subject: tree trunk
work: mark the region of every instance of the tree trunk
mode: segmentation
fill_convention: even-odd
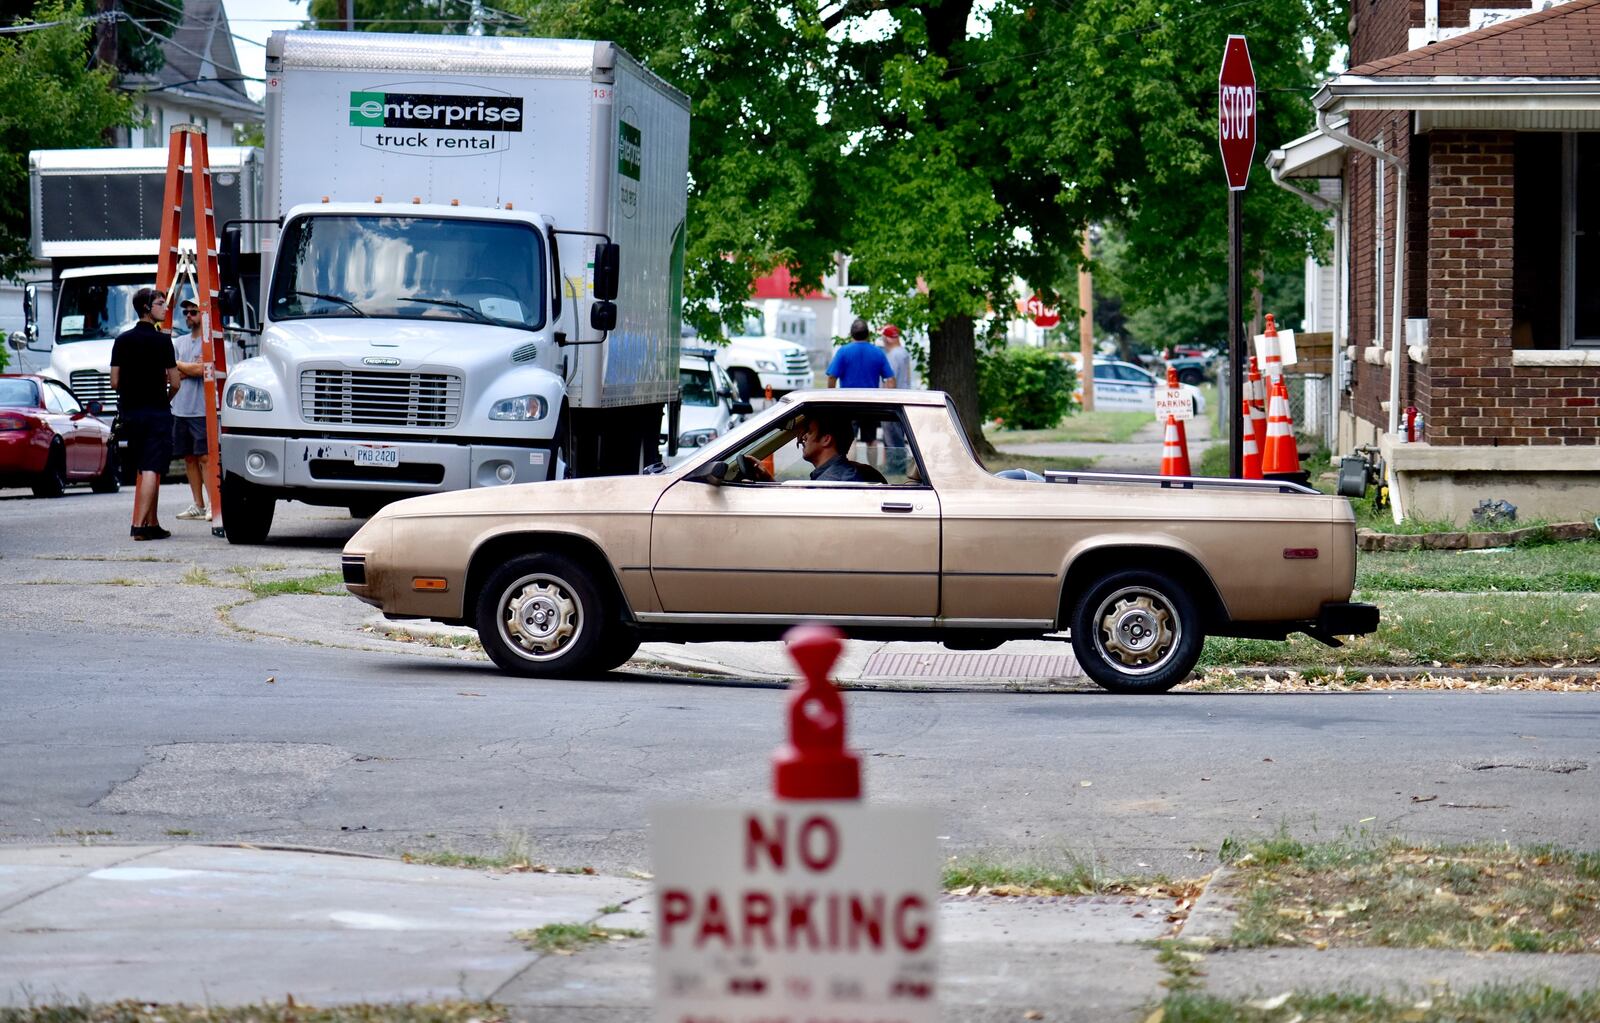
[[[929,374],[931,387],[950,394],[962,425],[980,457],[987,457],[997,454],[982,432],[978,384],[974,321],[970,316],[957,315],[946,318],[930,330],[929,357]]]

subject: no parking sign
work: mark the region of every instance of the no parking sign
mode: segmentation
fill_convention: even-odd
[[[656,1019],[662,1023],[807,1023],[936,1023],[937,925],[940,868],[935,813],[927,810],[836,802],[792,802],[756,807],[667,806],[652,815],[656,921]]]

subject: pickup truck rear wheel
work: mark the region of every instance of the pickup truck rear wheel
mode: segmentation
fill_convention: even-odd
[[[504,672],[527,677],[583,677],[601,661],[608,617],[603,596],[582,566],[559,554],[545,552],[515,556],[490,575],[477,600],[475,626],[484,649]]]
[[[1082,668],[1101,688],[1118,693],[1163,693],[1188,677],[1198,659],[1205,636],[1194,600],[1182,585],[1163,572],[1145,569],[1124,569],[1109,574],[1090,587],[1077,602],[1070,624],[1073,647]]]

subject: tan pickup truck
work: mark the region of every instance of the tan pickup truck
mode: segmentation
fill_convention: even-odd
[[[1350,602],[1355,565],[1353,516],[1346,502],[1292,484],[1071,472],[991,472],[976,459],[947,397],[940,392],[837,390],[792,393],[671,469],[636,476],[568,480],[416,497],[383,508],[347,543],[342,564],[348,590],[393,618],[425,618],[473,625],[497,665],[518,675],[572,677],[620,666],[646,639],[682,642],[775,638],[795,623],[821,621],[859,638],[937,640],[954,649],[987,649],[1016,638],[1070,637],[1083,671],[1109,691],[1163,692],[1190,675],[1207,634],[1280,639],[1297,630],[1337,646],[1339,636],[1375,631],[1378,608]]]

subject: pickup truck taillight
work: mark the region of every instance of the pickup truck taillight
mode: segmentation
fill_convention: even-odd
[[[18,415],[8,415],[0,414],[0,432],[12,432],[32,429],[33,424],[28,418]]]

